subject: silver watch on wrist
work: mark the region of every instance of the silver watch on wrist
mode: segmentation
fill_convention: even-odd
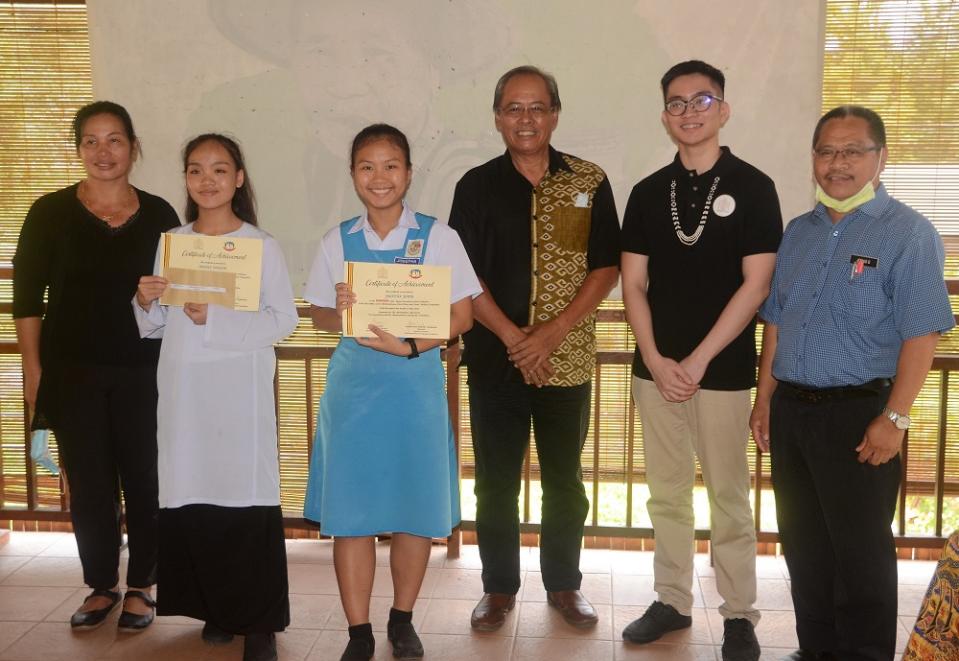
[[[907,415],[902,414],[886,407],[884,407],[882,413],[891,421],[892,421],[899,430],[905,430],[909,429],[911,422],[911,418]]]

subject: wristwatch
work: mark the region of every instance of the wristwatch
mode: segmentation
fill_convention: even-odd
[[[414,338],[405,338],[405,340],[409,345],[411,349],[411,353],[407,355],[407,359],[413,359],[419,357],[420,353],[415,342]]]
[[[911,418],[907,415],[901,414],[889,408],[883,408],[882,413],[894,423],[898,430],[905,430],[909,429],[911,422]]]

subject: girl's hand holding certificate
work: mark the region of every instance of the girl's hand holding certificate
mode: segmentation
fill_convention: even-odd
[[[367,328],[373,333],[373,337],[355,337],[356,343],[386,353],[399,356],[407,356],[411,350],[409,344],[375,325],[371,323]],[[352,307],[356,300],[356,296],[347,283],[337,283],[335,287],[336,295],[336,312],[342,317],[343,312]]]

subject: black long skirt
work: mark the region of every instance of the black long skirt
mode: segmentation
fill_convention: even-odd
[[[287,570],[282,513],[280,506],[225,507],[201,504],[161,509],[159,513],[159,544],[157,598],[157,614],[186,616],[212,623],[222,630],[240,635],[283,631],[290,623]]]

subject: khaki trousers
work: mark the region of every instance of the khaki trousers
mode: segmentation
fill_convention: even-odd
[[[756,598],[756,575],[755,570],[756,538],[749,496],[750,478],[746,456],[750,402],[750,390],[736,391],[699,390],[691,399],[681,403],[672,403],[664,400],[653,381],[633,377],[633,393],[641,417],[647,478],[650,494],[647,506],[655,532],[654,587],[660,600],[685,615],[691,614],[694,546],[693,492],[697,456],[701,467],[710,505],[711,543],[718,591],[724,600],[718,611],[725,619],[744,618],[756,625],[761,615],[753,606]]]

